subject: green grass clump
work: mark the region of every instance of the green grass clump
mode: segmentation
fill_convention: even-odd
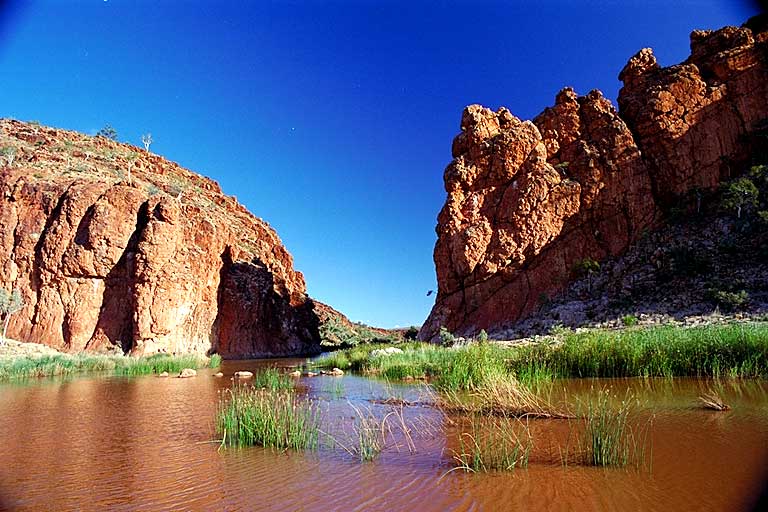
[[[624,326],[629,327],[635,326],[639,323],[639,319],[634,315],[630,314],[628,314],[621,317],[621,321]]]
[[[628,396],[615,407],[607,390],[601,390],[596,399],[588,401],[584,418],[584,426],[579,436],[577,450],[572,462],[595,466],[607,466],[624,467],[631,463],[639,467],[645,463],[648,440],[648,424],[645,429],[633,427],[629,422],[630,416],[634,409],[633,397]],[[567,464],[572,455],[566,450],[563,463]]]
[[[229,389],[229,399],[222,398],[217,415],[217,428],[222,437],[222,444],[245,446],[254,445],[278,449],[313,450],[317,448],[319,436],[319,417],[318,410],[314,402],[300,399],[293,393],[270,389],[257,389],[249,386]]]
[[[507,373],[504,362],[503,351],[498,347],[485,344],[474,344],[465,348],[453,349],[453,353],[446,368],[439,375],[435,384],[438,389],[447,390],[473,390],[478,388],[488,379]]]
[[[381,452],[385,445],[385,432],[386,419],[380,420],[369,410],[365,411],[357,407],[350,403],[357,416],[355,425],[356,441],[351,449],[351,453],[356,454],[361,462],[369,462],[375,459]]]
[[[175,374],[185,368],[197,369],[206,365],[209,359],[192,354],[173,356],[175,355],[160,354],[137,358],[125,356],[52,354],[54,355],[32,356],[0,359],[0,380],[69,375],[85,373],[107,372],[118,375],[141,375],[166,372]]]
[[[176,356],[164,354],[158,354],[139,358],[121,357],[116,358],[115,374],[135,376],[139,375],[156,374],[167,372],[170,374],[178,373],[185,368],[189,368],[196,369],[205,366],[208,360],[199,356],[192,354],[180,355]]]
[[[214,354],[210,356],[210,359],[208,365],[211,368],[216,368],[220,367],[222,360],[222,356],[218,354]]]
[[[470,418],[469,432],[462,432],[459,436],[459,448],[453,453],[454,469],[472,472],[510,471],[516,468],[524,468],[528,466],[528,461],[533,445],[529,429],[525,423],[514,417],[502,416],[474,415]]]
[[[265,388],[271,390],[290,390],[294,388],[294,382],[292,378],[286,374],[274,368],[268,368],[262,371],[256,372],[251,380],[251,384],[256,388]]]

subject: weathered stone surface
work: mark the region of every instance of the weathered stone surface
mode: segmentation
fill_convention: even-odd
[[[643,231],[659,225],[659,211],[695,188],[713,188],[746,162],[754,148],[749,135],[768,115],[768,66],[766,62],[766,32],[754,32],[749,28],[728,27],[714,32],[694,32],[691,36],[692,56],[683,64],[661,69],[650,49],[643,49],[629,61],[619,77],[625,83],[619,95],[620,114],[598,90],[581,97],[568,87],[557,95],[556,103],[530,122],[518,119],[504,107],[495,112],[475,104],[464,109],[460,133],[453,142],[453,159],[444,174],[447,199],[437,222],[438,239],[434,253],[438,284],[437,302],[420,332],[420,339],[435,339],[441,325],[458,335],[468,335],[523,318],[564,287],[573,276],[574,266],[587,258],[596,260],[623,253]]]
[[[133,354],[197,352],[217,352],[226,357],[272,356],[314,352],[318,347],[317,319],[305,291],[303,275],[292,268],[292,259],[273,230],[230,197],[223,195],[217,184],[156,155],[102,138],[2,119],[0,123],[0,146],[15,148],[14,162],[0,164],[0,287],[20,290],[26,306],[11,318],[8,335],[73,352],[115,345]]]
[[[650,49],[644,49],[632,58],[619,75],[624,83],[618,98],[621,114],[631,129],[647,163],[656,199],[662,204],[670,204],[678,197],[696,188],[709,189],[733,175],[750,158],[753,147],[746,138],[767,117],[768,83],[768,31],[754,33],[749,28],[726,27],[716,31],[694,31],[691,35],[691,55],[684,63],[666,68],[660,68]]]

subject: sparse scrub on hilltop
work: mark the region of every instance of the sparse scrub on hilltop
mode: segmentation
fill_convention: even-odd
[[[97,132],[95,136],[103,137],[113,141],[117,141],[118,136],[117,131],[109,124],[107,124]]]

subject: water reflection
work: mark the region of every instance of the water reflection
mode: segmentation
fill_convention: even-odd
[[[569,431],[567,422],[531,421],[531,431],[538,450],[527,469],[481,475],[453,472],[447,475],[460,426],[425,404],[424,388],[350,376],[302,378],[301,392],[320,401],[327,428],[348,429],[354,420],[349,403],[365,407],[378,415],[392,407],[376,400],[393,396],[415,405],[403,407],[404,418],[413,428],[414,449],[409,449],[404,441],[390,444],[375,462],[363,464],[341,450],[324,449],[314,454],[279,452],[255,448],[217,450],[214,417],[220,392],[234,384],[228,376],[240,369],[256,371],[265,365],[290,366],[303,360],[225,362],[221,380],[205,369],[194,379],[155,378],[85,378],[0,385],[0,489],[3,506],[15,510],[225,510],[312,510],[441,510],[577,509],[582,510],[734,510],[743,507],[763,477],[768,445],[768,385],[763,381],[676,379],[617,379],[556,381],[550,392],[553,399],[574,403],[607,386],[617,397],[631,392],[645,405],[644,414],[655,416],[651,430],[652,469],[606,469],[561,465],[554,455]],[[714,387],[733,408],[726,412],[711,412],[696,407],[696,396]]]

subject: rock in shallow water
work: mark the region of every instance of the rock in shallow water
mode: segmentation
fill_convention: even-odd
[[[182,370],[178,376],[180,378],[186,378],[195,377],[197,374],[196,370],[190,368],[186,368]]]

